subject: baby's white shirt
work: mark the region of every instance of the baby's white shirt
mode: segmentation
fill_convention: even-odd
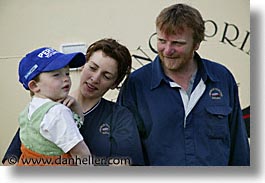
[[[73,114],[71,110],[69,108],[62,104],[58,104],[49,109],[49,110],[45,115],[40,125],[40,131],[41,135],[50,141],[54,143],[66,153],[70,150],[76,145],[83,140],[83,138],[79,131],[79,130],[73,118]],[[47,102],[48,102],[52,101],[50,99],[46,99],[35,97],[33,97],[29,105],[28,118],[30,119],[32,114],[42,105]]]

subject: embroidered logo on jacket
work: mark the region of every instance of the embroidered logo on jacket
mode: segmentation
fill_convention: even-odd
[[[221,99],[221,97],[223,97],[222,91],[220,89],[216,88],[212,88],[209,92],[209,96],[213,99]]]
[[[110,128],[109,124],[105,123],[104,123],[99,127],[99,131],[100,133],[105,135],[106,134],[110,134]]]

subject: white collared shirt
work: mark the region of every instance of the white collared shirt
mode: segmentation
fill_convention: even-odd
[[[186,123],[186,119],[189,114],[196,104],[200,98],[203,94],[206,88],[206,86],[202,79],[200,81],[194,90],[191,94],[189,97],[189,95],[180,85],[174,82],[169,82],[170,86],[173,87],[177,87],[181,89],[179,89],[183,104],[185,112],[184,127],[185,129]]]

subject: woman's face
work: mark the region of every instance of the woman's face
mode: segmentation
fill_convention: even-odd
[[[92,54],[88,61],[84,66],[84,67],[81,73],[80,86],[81,94],[86,98],[92,98],[97,99],[102,97],[109,89],[113,89],[117,86],[115,82],[118,76],[118,66],[117,61],[112,58],[107,56],[100,50],[98,50]]]

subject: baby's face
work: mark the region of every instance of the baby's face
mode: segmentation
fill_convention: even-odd
[[[71,87],[71,82],[69,68],[68,66],[61,69],[48,72],[44,72],[39,75],[39,81],[37,82],[36,83],[38,89],[35,95],[42,98],[48,98],[54,101],[59,101],[57,100],[63,99],[68,95]]]

